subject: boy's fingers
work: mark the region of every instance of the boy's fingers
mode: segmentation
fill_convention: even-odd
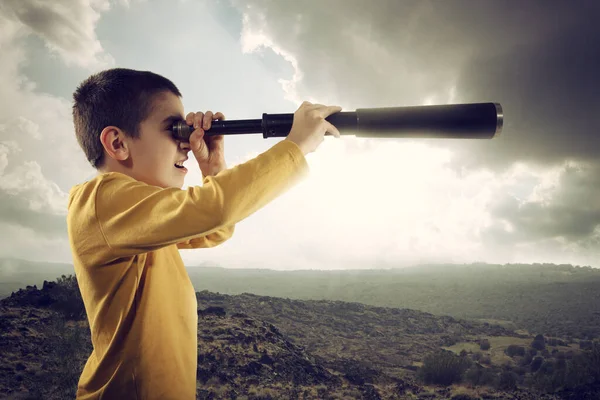
[[[327,121],[328,131],[329,132],[337,138],[340,138],[340,134],[341,135],[338,129],[334,125]]]
[[[190,142],[192,149],[193,152],[196,152],[200,150],[205,144],[205,140],[203,139],[205,131],[202,128],[195,130],[190,137]]]
[[[324,108],[320,111],[323,111],[323,116],[326,117],[330,116],[330,115],[341,111],[342,109],[342,107],[338,106],[329,106]]]
[[[222,121],[227,119],[222,112],[217,112],[216,114],[211,111],[207,111],[206,113],[200,112],[191,112],[186,115],[185,121],[187,125],[193,125],[194,129],[195,130],[199,128],[203,130],[209,130],[212,125],[212,121],[218,119]]]
[[[194,123],[194,129],[197,129],[198,127],[202,127],[202,125],[204,114],[203,112],[196,112],[193,119]]]
[[[191,112],[189,113],[188,113],[185,119],[186,124],[188,125],[192,125],[193,123],[194,114],[195,113]]]
[[[203,128],[206,130],[210,129],[212,121],[213,116],[213,112],[211,111],[207,111],[203,119]]]

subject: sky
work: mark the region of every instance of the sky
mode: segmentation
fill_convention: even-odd
[[[55,0],[3,0],[0,7],[0,256],[51,262],[72,262],[66,223],[69,188],[96,176],[76,140],[71,114],[72,94],[79,83],[95,72],[115,67],[154,71],[171,79],[181,89],[185,111],[222,111],[228,120],[261,118],[262,113],[293,113],[304,100],[343,107],[343,112],[362,108],[500,102],[504,112],[504,127],[499,137],[476,140],[455,139],[327,137],[317,151],[306,156],[311,175],[283,195],[238,224],[233,238],[212,249],[180,250],[186,266],[216,265],[228,268],[313,269],[397,268],[423,263],[553,263],[600,267],[600,53],[599,1],[593,0],[566,1],[422,0],[269,0]],[[225,158],[229,167],[248,161],[283,139],[255,135],[225,137]],[[191,156],[184,188],[203,184],[199,169]]]

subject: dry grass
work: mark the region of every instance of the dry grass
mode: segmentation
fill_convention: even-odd
[[[511,345],[518,345],[529,349],[534,337],[522,338],[506,336],[499,336],[481,337],[471,338],[480,340],[487,339],[490,343],[490,350],[481,350],[479,343],[469,342],[461,342],[451,346],[443,347],[444,349],[452,351],[458,355],[463,350],[474,353],[479,352],[484,356],[489,356],[493,365],[500,365],[509,364],[512,366],[516,366],[514,359],[505,354],[505,350]],[[581,351],[575,343],[567,346],[545,346],[551,353],[554,349],[565,352],[571,350],[575,353]]]
[[[452,385],[451,390],[450,397],[461,394],[465,394],[475,398],[479,398],[483,395],[489,395],[492,391],[488,388],[484,386],[477,387],[473,387],[473,388],[461,385]]]
[[[526,349],[530,344],[533,338],[527,338],[523,339],[514,337],[500,337],[502,336],[495,337],[482,337],[479,339],[488,339],[490,343],[490,350],[481,350],[479,343],[467,342],[460,342],[452,346],[444,347],[444,349],[452,351],[458,355],[462,350],[476,352],[480,352],[485,356],[489,356],[491,360],[492,364],[498,365],[509,364],[514,365],[514,360],[503,352],[510,344],[524,346]]]
[[[480,346],[478,343],[466,342],[460,342],[451,346],[443,347],[442,348],[447,350],[452,351],[457,354],[459,354],[462,350],[475,352],[479,351],[483,353],[486,353],[486,351],[480,350]]]
[[[249,390],[249,395],[260,397],[267,397],[278,398],[281,392],[277,390],[271,388],[263,387],[251,387]]]
[[[229,384],[222,385],[221,383],[221,385],[213,386],[206,386],[206,389],[209,390],[220,398],[221,398],[227,395],[232,388]]]

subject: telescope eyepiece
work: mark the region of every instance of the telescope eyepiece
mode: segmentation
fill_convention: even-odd
[[[193,126],[187,125],[185,121],[177,121],[173,123],[171,129],[172,135],[174,139],[179,140],[183,142],[189,142],[189,138],[194,130]]]

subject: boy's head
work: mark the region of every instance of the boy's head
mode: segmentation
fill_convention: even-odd
[[[189,150],[189,144],[174,139],[169,129],[174,121],[185,118],[179,90],[170,80],[152,72],[118,68],[103,71],[91,76],[81,83],[73,95],[73,119],[78,142],[92,166],[100,173],[109,172],[121,172],[146,183],[162,187],[182,187],[186,171],[173,166],[176,162],[185,159]]]

